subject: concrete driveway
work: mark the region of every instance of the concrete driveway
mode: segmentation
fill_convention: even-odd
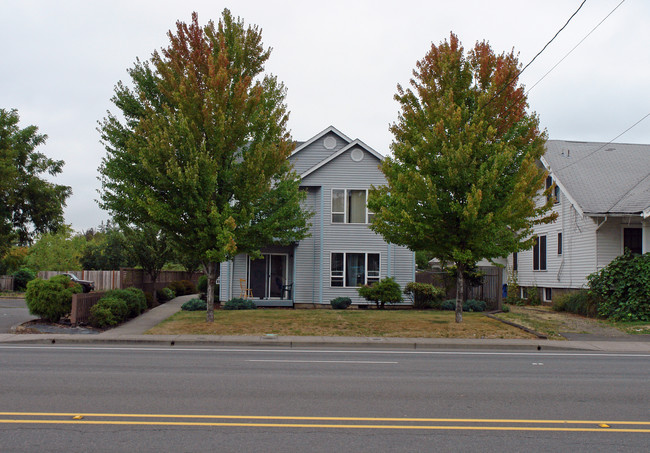
[[[24,299],[0,298],[0,333],[9,333],[12,326],[34,319],[39,318],[30,314]]]

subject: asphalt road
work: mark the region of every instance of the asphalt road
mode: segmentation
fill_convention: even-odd
[[[224,451],[228,452],[311,451],[513,451],[646,451],[650,440],[650,356],[561,353],[405,351],[352,351],[154,347],[44,346],[0,345],[0,443],[2,452],[57,451]]]
[[[38,317],[30,314],[24,299],[12,299],[0,298],[0,333],[9,333],[12,326],[14,326]]]

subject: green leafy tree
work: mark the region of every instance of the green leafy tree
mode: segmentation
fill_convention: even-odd
[[[170,242],[162,231],[158,228],[151,225],[138,228],[129,228],[125,229],[125,233],[127,248],[131,260],[139,265],[150,277],[153,283],[155,284],[164,266],[173,256],[173,251]],[[155,298],[155,290],[153,293]]]
[[[204,27],[199,26],[197,14],[193,13],[190,25],[178,21],[175,33],[169,32],[169,46],[154,54],[148,62],[137,62],[129,72],[134,88],[118,83],[112,100],[122,113],[123,121],[111,114],[100,123],[100,130],[107,152],[100,169],[103,188],[100,205],[111,212],[120,225],[156,225],[176,249],[200,260],[208,278],[207,321],[213,321],[214,294],[212,289],[217,277],[219,263],[231,259],[239,252],[258,256],[262,245],[289,244],[306,236],[308,215],[299,205],[304,198],[296,175],[287,159],[294,147],[286,128],[288,114],[284,101],[286,89],[276,78],[262,72],[271,51],[263,47],[258,27],[245,27],[243,22],[225,9],[217,26],[211,21]]]
[[[58,271],[81,270],[81,259],[86,245],[86,241],[84,237],[79,235],[73,235],[72,229],[69,225],[65,225],[56,233],[48,233],[41,235],[34,245],[30,247],[29,254],[26,259],[26,265],[31,269],[38,271]]]
[[[457,37],[452,33],[449,40],[434,46],[417,65],[410,83],[412,88],[404,89],[398,85],[396,99],[401,107],[398,121],[391,126],[393,157],[385,158],[381,168],[389,184],[371,191],[368,207],[376,213],[371,228],[390,242],[429,252],[441,261],[455,264],[457,284],[456,321],[461,322],[465,270],[484,258],[491,259],[532,247],[532,225],[553,221],[554,215],[546,215],[552,204],[552,199],[543,206],[536,205],[535,196],[544,183],[547,174],[536,164],[544,152],[545,132],[540,131],[538,116],[528,111],[524,88],[516,84],[520,65],[513,52],[496,55],[487,42],[480,42],[466,54]]]
[[[22,130],[18,125],[19,117],[17,110],[0,109],[0,257],[13,245],[30,245],[36,235],[55,231],[63,225],[63,209],[66,200],[71,194],[71,187],[55,184],[40,177],[44,172],[54,177],[61,172],[64,162],[47,158],[44,154],[35,151],[36,147],[45,143],[47,136],[39,133],[37,126],[28,126]]]

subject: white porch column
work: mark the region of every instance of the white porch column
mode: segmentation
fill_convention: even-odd
[[[650,252],[650,219],[644,219],[642,222],[642,253],[644,254],[648,252]]]

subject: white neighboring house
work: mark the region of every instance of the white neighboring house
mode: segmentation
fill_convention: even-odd
[[[518,283],[523,289],[537,286],[543,301],[551,301],[554,294],[585,287],[588,275],[604,267],[627,248],[634,253],[647,253],[650,249],[650,145],[582,142],[549,140],[546,145],[547,151],[540,161],[548,171],[547,188],[556,183],[554,211],[558,213],[558,219],[551,224],[535,226],[535,233],[538,239],[534,248],[508,257],[508,269],[517,271]],[[539,203],[546,201],[540,197]]]

